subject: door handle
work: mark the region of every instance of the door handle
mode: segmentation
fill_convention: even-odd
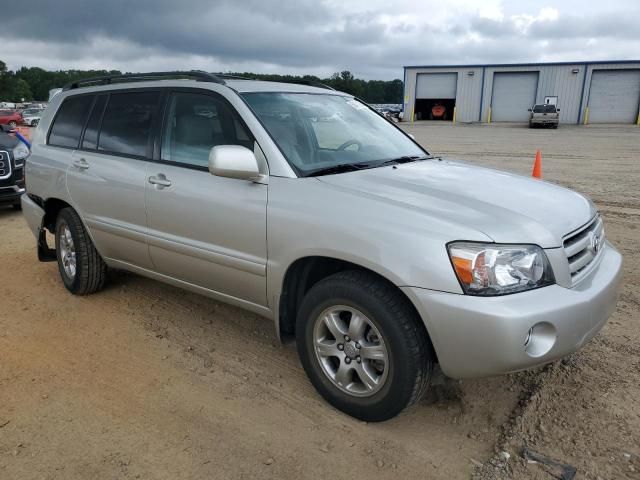
[[[168,180],[164,174],[157,174],[159,175],[149,177],[148,180],[149,183],[155,185],[159,188],[162,188],[171,186],[172,184],[170,180]]]
[[[78,169],[83,170],[87,170],[90,166],[90,165],[84,158],[82,158],[73,161],[73,166]]]

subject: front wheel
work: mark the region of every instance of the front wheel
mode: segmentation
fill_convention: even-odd
[[[433,365],[433,353],[424,327],[408,301],[397,288],[372,274],[359,271],[347,271],[335,274],[314,285],[304,298],[297,317],[296,338],[299,355],[305,371],[318,392],[333,406],[352,416],[365,421],[382,421],[392,418],[405,408],[419,400],[428,387]]]
[[[66,288],[72,293],[78,295],[87,295],[100,290],[104,285],[106,277],[106,265],[94,246],[77,213],[70,207],[61,210],[56,221],[55,239],[57,260],[61,277]]]
[[[31,123],[31,127],[37,127],[37,126],[39,122],[38,120],[33,120]]]
[[[10,121],[8,124],[9,127],[11,128],[15,128],[17,125],[18,124],[14,121]]]

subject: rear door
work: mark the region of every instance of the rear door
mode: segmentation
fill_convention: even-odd
[[[258,148],[251,134],[231,105],[219,94],[204,90],[185,89],[172,91],[167,101],[156,163],[149,164],[146,187],[146,196],[150,254],[157,272],[216,293],[228,300],[232,298],[260,306],[266,306],[266,222],[267,186],[243,180],[213,176],[208,171],[209,150],[215,145],[241,145],[251,149]]]
[[[138,89],[129,91],[116,90],[111,93],[96,96],[81,144],[81,148],[73,153],[73,159],[67,173],[67,184],[71,198],[90,231],[97,248],[104,257],[147,269],[152,268],[146,241],[145,185],[147,160],[152,156],[152,131],[158,118],[158,110],[161,94],[159,90]]]

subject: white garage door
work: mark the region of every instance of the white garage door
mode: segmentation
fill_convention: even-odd
[[[637,119],[640,96],[640,70],[600,70],[593,72],[591,84],[589,103],[589,123],[635,123]]]
[[[538,79],[538,72],[502,72],[494,74],[492,101],[492,121],[517,122],[525,122],[529,120],[529,115],[528,109],[532,107],[535,102]]]
[[[418,74],[417,76],[416,99],[456,99],[457,73],[430,73],[428,74]]]

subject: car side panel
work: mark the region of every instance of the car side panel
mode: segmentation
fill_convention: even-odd
[[[267,186],[243,180],[213,176],[209,172],[162,164],[149,164],[146,177],[163,175],[171,182],[171,186],[158,188],[146,182],[146,195],[150,253],[156,272],[232,297],[259,305],[266,306],[266,220]]]
[[[25,168],[26,188],[28,193],[39,197],[44,200],[52,198],[62,200],[67,203],[71,203],[66,184],[66,173],[68,166],[72,160],[72,154],[73,150],[64,148],[50,146],[46,144],[46,136],[51,121],[65,95],[59,95],[54,98],[42,114],[41,120],[31,139],[31,154],[26,162]]]
[[[453,239],[464,238],[479,241],[492,241],[488,237],[474,229],[436,219],[426,222],[424,216],[407,209],[400,216],[396,207],[385,202],[334,188],[315,178],[288,179],[270,176],[267,230],[268,255],[267,276],[269,305],[278,319],[279,299],[287,269],[298,259],[311,256],[322,256],[347,261],[376,272],[397,286],[416,286],[455,293],[463,293],[450,264],[445,244]]]
[[[77,169],[72,162],[68,167],[67,182],[71,203],[80,215],[89,230],[97,249],[107,262],[111,259],[120,260],[144,268],[152,268],[146,237],[147,228],[146,223],[145,198],[146,161],[117,156],[85,151],[77,151],[72,153],[74,160],[84,159],[90,168]]]

